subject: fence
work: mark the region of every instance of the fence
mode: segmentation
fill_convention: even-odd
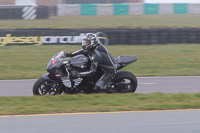
[[[200,4],[188,3],[160,4],[140,3],[126,3],[122,4],[67,4],[57,5],[57,10],[58,16],[73,15],[127,15],[146,14],[199,14],[200,12]]]
[[[116,45],[148,45],[155,44],[186,43],[200,43],[200,28],[152,28],[150,29],[22,29],[4,30],[0,30],[0,46],[15,45],[80,45],[82,40],[83,35],[86,33],[91,32],[95,33],[100,37],[99,42],[103,44]]]

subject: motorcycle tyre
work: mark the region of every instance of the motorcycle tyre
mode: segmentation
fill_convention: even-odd
[[[42,76],[41,78],[37,80],[34,84],[33,89],[33,95],[37,95],[42,96],[39,92],[39,90],[38,90],[42,83],[47,82],[45,81],[50,81],[48,79],[44,79]],[[63,92],[63,87],[62,86],[64,85],[62,85],[59,92],[56,94],[53,95],[62,94]]]
[[[118,71],[115,76],[113,80],[112,81],[112,82],[116,82],[121,79],[129,79],[131,82],[131,90],[130,90],[127,92],[125,93],[130,93],[128,92],[133,93],[136,91],[138,83],[137,79],[135,75],[128,71]]]

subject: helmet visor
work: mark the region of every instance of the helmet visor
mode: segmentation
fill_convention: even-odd
[[[91,44],[91,41],[86,40],[82,40],[82,46],[84,46],[84,47]]]

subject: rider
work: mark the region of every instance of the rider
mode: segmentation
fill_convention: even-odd
[[[65,56],[70,57],[72,57],[81,54],[88,55],[91,61],[91,65],[89,70],[85,72],[82,72],[72,71],[71,74],[73,78],[78,78],[88,76],[92,76],[96,71],[97,67],[98,67],[104,71],[104,73],[101,77],[96,83],[94,89],[94,90],[98,92],[103,90],[106,84],[108,84],[114,77],[116,73],[117,67],[116,61],[114,57],[109,53],[105,46],[97,42],[97,38],[96,34],[90,33],[88,33],[84,35],[82,41],[82,47],[83,49],[70,53],[65,53]]]

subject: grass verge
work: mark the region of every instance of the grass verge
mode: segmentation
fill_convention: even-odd
[[[124,68],[124,69],[132,72],[137,76],[199,76],[200,74],[199,65],[200,67],[200,49],[199,44],[171,44],[167,45],[144,45],[140,46],[130,45],[124,45],[106,46],[110,52],[115,58],[121,55],[135,55],[138,57],[138,61]],[[70,52],[81,49],[81,46],[65,45],[67,46],[59,45],[57,46],[12,46],[0,47],[0,54],[1,60],[0,58],[1,63],[0,68],[0,80],[5,79],[26,79],[41,78],[42,74],[46,73],[46,68],[47,64],[51,57],[51,56],[64,49]]]
[[[108,16],[72,16],[56,17],[52,17],[49,19],[26,20],[1,20],[0,23],[0,29],[14,29],[19,28],[23,29],[28,28],[58,28],[56,29],[70,28],[74,29],[81,28],[115,28],[119,27],[130,28],[148,28],[157,27],[155,28],[164,27],[200,27],[200,19],[199,15],[183,14],[163,15],[159,15],[155,14],[157,15],[130,15]]]
[[[100,112],[121,111],[135,111],[152,110],[187,109],[200,109],[200,93],[194,94],[186,94],[182,93],[178,94],[170,94],[155,93],[151,94],[95,94],[87,95],[83,94],[71,95],[50,96],[18,97],[0,97],[0,115],[9,115],[28,114],[51,113],[57,113],[78,112],[97,112],[102,111]]]

